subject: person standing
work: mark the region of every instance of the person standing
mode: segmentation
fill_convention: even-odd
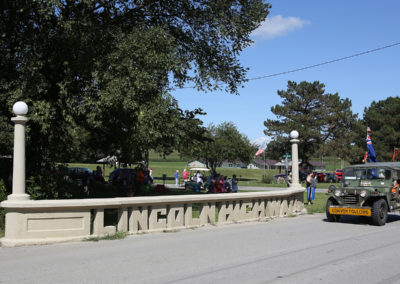
[[[153,177],[153,173],[152,168],[148,168],[148,173],[150,181],[150,183],[153,183],[154,178]]]
[[[239,192],[238,191],[238,182],[236,176],[237,175],[233,175],[231,181],[232,192],[235,193]]]
[[[90,177],[88,171],[86,171],[85,170],[84,175],[82,179],[82,184],[83,190],[86,195],[89,195],[89,191]]]
[[[196,178],[196,182],[200,185],[202,185],[203,182],[202,175],[199,170],[198,172],[197,170]]]
[[[231,180],[227,178],[229,177],[225,176],[224,179],[225,191],[229,193],[232,193],[231,184]]]
[[[310,200],[312,205],[312,201],[314,200],[316,188],[317,186],[318,180],[316,175],[313,175],[311,181],[311,193]]]
[[[179,170],[176,170],[175,174],[174,175],[176,188],[177,187],[179,186]]]
[[[311,171],[307,176],[306,179],[306,183],[307,197],[308,205],[311,205],[311,199],[312,187],[311,187],[313,176]]]
[[[225,193],[225,187],[224,180],[224,176],[220,176],[219,182],[220,190],[221,193]]]
[[[188,181],[188,178],[189,174],[185,168],[184,171],[182,173],[182,178],[184,183]]]
[[[98,166],[97,165],[95,174],[98,176],[103,176],[102,170],[100,166]]]

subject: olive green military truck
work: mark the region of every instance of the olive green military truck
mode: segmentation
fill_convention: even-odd
[[[373,225],[381,226],[385,225],[387,220],[388,212],[400,211],[400,196],[399,192],[400,172],[400,162],[381,162],[379,163],[370,163],[350,166],[344,169],[341,182],[341,186],[337,188],[333,185],[330,186],[328,192],[331,196],[328,198],[326,206],[326,214],[328,221],[335,222],[339,221],[341,216],[346,215],[366,216],[371,217]]]

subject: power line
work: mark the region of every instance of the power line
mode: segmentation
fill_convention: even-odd
[[[249,81],[253,80],[257,80],[267,78],[274,77],[282,75],[296,72],[321,66],[345,60],[363,55],[371,53],[385,49],[399,45],[400,45],[400,42],[399,42],[377,48],[369,50],[355,54],[348,56],[343,57],[324,62],[295,69],[277,73],[246,79]],[[181,89],[188,88],[195,88],[195,86],[192,86],[188,87],[184,87]]]
[[[371,53],[385,49],[399,45],[400,45],[400,42],[397,42],[397,43],[369,50],[359,53],[328,61],[308,66],[291,70],[283,72],[262,76],[257,77],[248,79],[249,81],[251,80],[255,80],[272,77],[278,76],[290,73],[292,73],[300,71],[317,67],[324,65],[330,64],[336,62],[341,61],[355,57],[356,57],[370,53]]]

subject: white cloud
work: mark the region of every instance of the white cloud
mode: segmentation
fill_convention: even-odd
[[[252,36],[262,39],[268,39],[284,35],[294,30],[301,29],[305,25],[310,23],[310,22],[294,17],[282,17],[281,15],[277,15],[266,19],[259,28],[255,30],[252,34]]]

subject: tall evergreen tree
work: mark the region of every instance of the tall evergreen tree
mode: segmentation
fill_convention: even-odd
[[[312,83],[303,81],[298,84],[289,80],[287,90],[278,90],[278,95],[283,99],[282,104],[271,107],[271,111],[278,119],[268,119],[264,122],[265,128],[264,133],[274,139],[274,151],[277,152],[277,144],[281,143],[280,156],[289,149],[289,134],[292,130],[296,130],[300,133],[299,156],[306,165],[311,157],[324,150],[329,154],[334,154],[346,159],[351,155],[353,150],[354,134],[352,130],[355,125],[358,117],[351,112],[351,101],[348,99],[341,99],[337,93],[333,94],[325,93],[324,84],[317,81]]]

